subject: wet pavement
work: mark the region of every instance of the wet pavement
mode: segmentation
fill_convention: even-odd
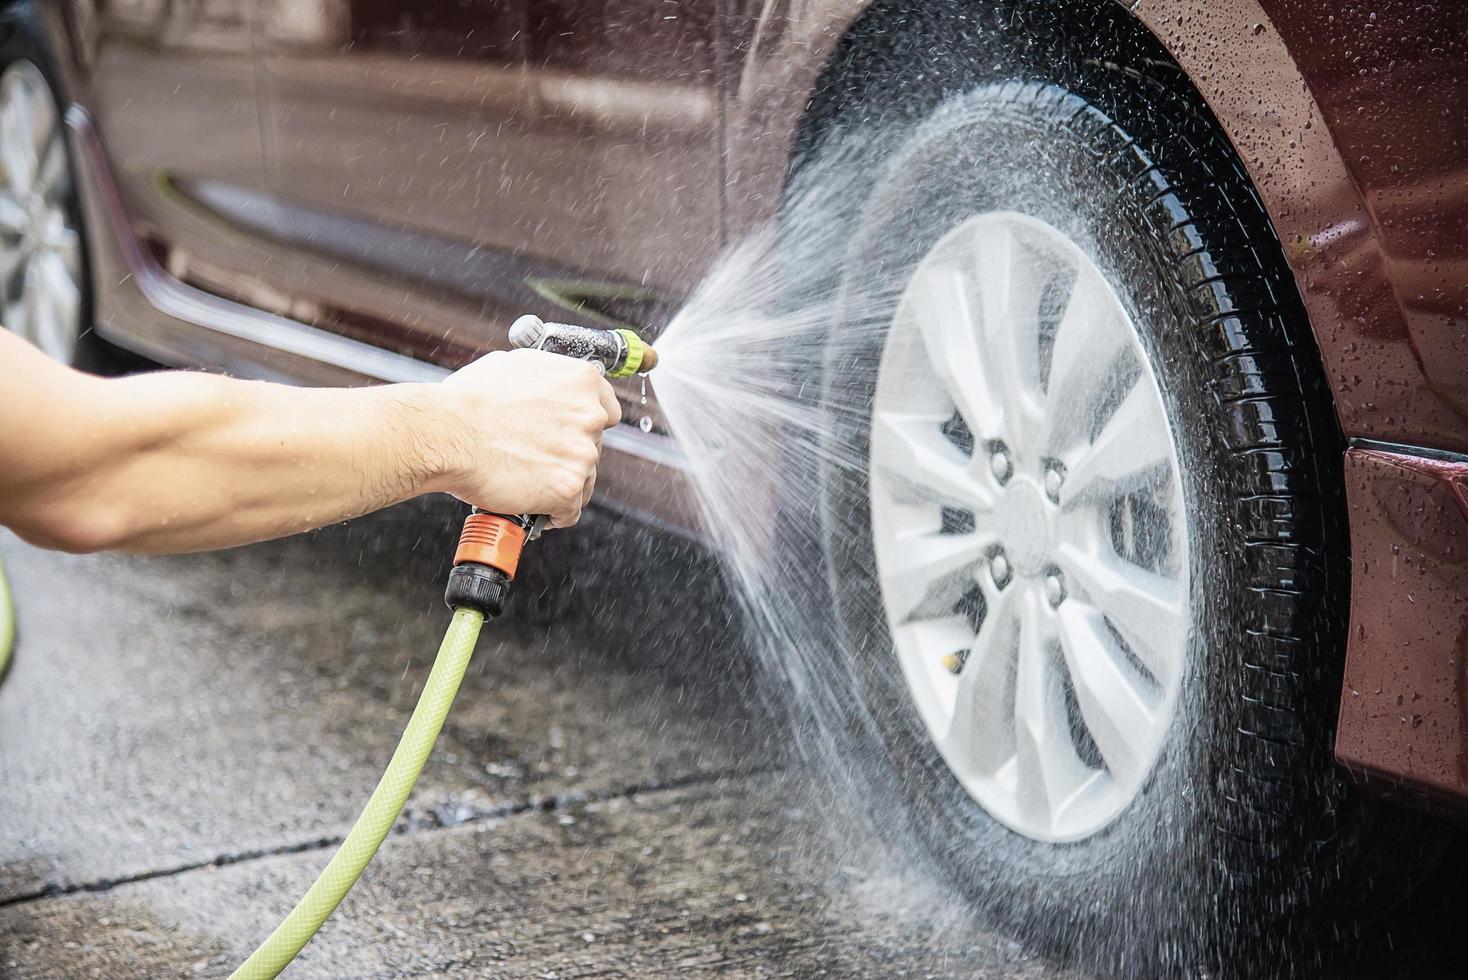
[[[754,976],[1060,978],[1077,976],[960,917],[948,892],[874,854],[873,841],[829,832],[815,781],[789,751],[784,727],[755,694],[756,680],[708,557],[598,512],[574,533],[548,537],[527,559],[510,617],[486,631],[443,736],[396,830],[353,893],[287,975],[305,977],[477,977]],[[0,549],[20,604],[20,647],[0,691],[0,978],[226,976],[301,894],[344,834],[392,751],[447,620],[439,595],[460,511],[441,502],[421,502],[311,535],[219,554],[160,559],[40,553],[0,531]],[[1468,909],[1467,861],[1459,849],[1363,959],[1360,977],[1454,975],[1462,961],[1457,924]]]
[[[940,930],[920,884],[895,882],[823,829],[775,721],[760,706],[708,561],[601,514],[528,559],[513,617],[486,632],[436,751],[396,830],[353,893],[288,975],[325,977],[468,976],[545,977],[690,975],[1052,977],[1062,975],[1001,937]],[[296,900],[349,826],[395,744],[448,618],[439,597],[458,509],[422,502],[311,535],[220,554],[161,559],[47,555],[0,531],[0,549],[20,604],[20,648],[0,698],[0,977],[225,976]]]

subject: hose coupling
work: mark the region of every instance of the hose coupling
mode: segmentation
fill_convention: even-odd
[[[465,519],[445,592],[445,602],[451,609],[470,608],[479,611],[488,620],[498,617],[505,607],[525,542],[539,534],[539,519],[530,515],[508,516],[475,511]]]

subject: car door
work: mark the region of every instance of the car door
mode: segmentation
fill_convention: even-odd
[[[78,19],[88,40],[89,96],[85,102],[99,132],[133,233],[175,276],[222,295],[254,300],[269,277],[270,252],[242,245],[238,230],[220,216],[197,206],[186,191],[191,182],[207,181],[243,194],[261,194],[265,177],[251,24],[256,0],[115,0]]]
[[[695,283],[719,248],[719,115],[715,70],[715,3],[681,0],[339,0],[268,0],[258,40],[268,89],[267,155],[271,186],[282,206],[277,237],[315,270],[286,284],[337,314],[342,329],[394,337],[393,345],[439,363],[454,363],[499,342],[512,316],[530,309],[548,316],[635,319],[665,296],[676,296]],[[329,268],[305,258],[306,253],[330,259]]]

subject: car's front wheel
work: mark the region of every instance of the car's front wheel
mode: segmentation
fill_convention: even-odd
[[[847,258],[828,355],[824,397],[833,440],[825,475],[826,544],[843,642],[852,653],[877,738],[926,843],[983,908],[1021,933],[1127,972],[1281,963],[1315,922],[1330,927],[1393,904],[1442,836],[1358,798],[1332,768],[1331,740],[1345,635],[1348,554],[1339,471],[1342,450],[1312,339],[1277,241],[1231,149],[1196,100],[1144,75],[1090,64],[1046,80],[984,84],[939,106],[889,156],[845,238]]]

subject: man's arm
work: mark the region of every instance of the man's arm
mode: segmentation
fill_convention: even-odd
[[[22,340],[0,330],[0,523],[36,544],[73,551],[122,550],[150,553],[180,552],[229,546],[298,532],[358,515],[428,492],[445,491],[494,512],[549,513],[558,526],[575,522],[592,489],[602,430],[618,422],[621,413],[609,385],[586,363],[532,350],[490,354],[438,384],[403,384],[351,389],[310,389],[190,372],[163,372],[116,379],[95,378],[54,362]]]

